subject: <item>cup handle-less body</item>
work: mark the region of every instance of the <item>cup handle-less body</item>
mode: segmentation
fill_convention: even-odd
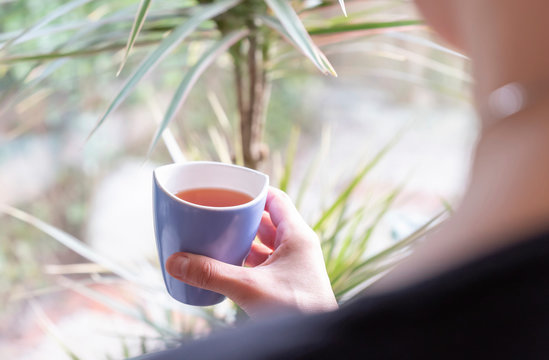
[[[153,184],[154,219],[157,247],[164,280],[169,294],[177,300],[187,304],[204,306],[217,304],[226,298],[220,294],[188,285],[172,277],[166,272],[165,265],[167,258],[176,252],[188,252],[208,256],[227,263],[240,266],[248,254],[259,225],[265,204],[268,182],[268,176],[249,169],[225,164],[206,162],[189,163],[168,165],[155,170]],[[250,202],[239,206],[219,208],[195,205],[182,200],[172,195],[182,190],[201,187],[221,187],[245,192],[255,199]]]

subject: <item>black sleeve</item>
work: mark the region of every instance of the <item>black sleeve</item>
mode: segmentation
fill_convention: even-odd
[[[295,316],[275,319],[217,333],[205,339],[187,344],[175,349],[146,356],[145,360],[220,359],[228,360],[257,359],[416,359],[423,358],[456,359],[549,359],[549,236],[544,236],[503,250],[415,286],[385,295],[361,299],[335,312],[309,316]]]

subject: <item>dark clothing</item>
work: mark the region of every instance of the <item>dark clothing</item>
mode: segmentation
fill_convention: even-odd
[[[534,237],[470,262],[463,266],[412,286],[383,295],[366,297],[345,306],[334,312],[316,315],[272,319],[268,322],[252,323],[237,329],[231,329],[169,351],[147,356],[146,360],[208,359],[372,359],[549,359],[549,233]]]

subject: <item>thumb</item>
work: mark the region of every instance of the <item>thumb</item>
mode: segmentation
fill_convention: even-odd
[[[229,264],[204,256],[183,252],[179,252],[171,255],[166,262],[166,269],[171,276],[190,285],[220,293],[232,298],[245,289],[246,268]]]

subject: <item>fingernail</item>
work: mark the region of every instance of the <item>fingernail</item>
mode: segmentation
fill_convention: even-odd
[[[184,255],[178,255],[172,262],[170,268],[170,273],[175,277],[180,277],[187,273],[186,269],[188,265],[189,261],[188,257]]]

